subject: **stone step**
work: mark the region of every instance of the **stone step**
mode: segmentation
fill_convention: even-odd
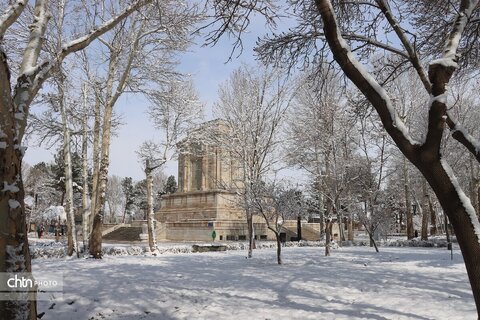
[[[302,240],[313,241],[318,241],[320,238],[319,232],[313,228],[309,226],[302,225]],[[296,225],[287,225],[289,226],[284,226],[284,230],[288,230],[287,235],[296,237],[297,235],[297,229]]]
[[[103,236],[103,239],[107,240],[122,241],[141,241],[140,236],[142,232],[142,227],[121,227]]]

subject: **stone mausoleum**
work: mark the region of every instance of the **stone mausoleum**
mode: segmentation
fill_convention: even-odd
[[[238,197],[242,190],[241,167],[228,151],[222,150],[220,141],[228,135],[228,127],[224,121],[217,119],[203,124],[195,130],[190,131],[187,137],[177,144],[179,156],[178,161],[178,189],[175,193],[162,196],[161,209],[155,214],[157,235],[157,240],[188,241],[210,241],[213,230],[217,233],[216,240],[222,241],[229,240],[246,240],[248,236],[248,230],[245,216]],[[274,234],[268,230],[262,217],[254,216],[255,239],[274,240]],[[302,238],[310,240],[318,240],[319,236],[318,224],[302,224]],[[296,221],[286,221],[284,225],[285,240],[296,237]]]
[[[187,137],[177,145],[179,151],[178,164],[178,189],[175,193],[162,196],[160,211],[156,213],[158,240],[211,240],[211,235],[214,229],[217,235],[217,240],[245,240],[248,234],[245,218],[237,197],[241,182],[239,167],[229,154],[219,147],[218,138],[227,133],[228,128],[222,120],[214,120],[205,123],[198,128],[190,132]],[[257,234],[257,238],[267,238],[266,226],[260,221],[256,221],[255,227]]]

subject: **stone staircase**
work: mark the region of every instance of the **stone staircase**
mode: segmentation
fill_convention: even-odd
[[[302,240],[313,241],[319,241],[320,237],[319,232],[320,231],[315,228],[311,226],[304,223],[302,223]],[[290,223],[283,226],[283,227],[287,234],[287,240],[291,237],[296,237],[297,235],[297,228],[296,224],[292,223]]]
[[[288,226],[283,226],[281,231],[282,233],[286,233],[286,239],[287,241],[291,241],[291,238],[295,238],[297,237],[296,226],[294,230],[292,227]]]
[[[122,226],[103,236],[103,240],[118,241],[133,242],[137,241],[141,241],[140,236],[142,232],[142,227],[127,226],[129,227]]]
[[[303,240],[314,241],[319,241],[320,239],[320,232],[314,228],[310,226],[306,225],[302,225],[302,238]]]

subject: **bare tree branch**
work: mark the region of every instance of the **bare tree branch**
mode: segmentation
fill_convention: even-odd
[[[0,17],[0,40],[2,39],[7,29],[16,21],[23,11],[26,5],[27,0],[18,0],[10,4],[5,11]]]

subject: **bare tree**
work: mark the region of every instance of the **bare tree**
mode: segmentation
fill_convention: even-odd
[[[48,23],[50,17],[47,0],[37,0],[32,3],[33,16],[28,17],[29,10],[23,10],[31,3],[24,0],[11,1],[8,5],[2,5],[0,23],[0,87],[2,91],[0,102],[0,162],[9,164],[0,168],[0,180],[4,182],[4,186],[0,194],[0,210],[2,218],[0,237],[0,272],[26,272],[31,271],[31,267],[25,220],[24,192],[21,173],[21,164],[24,151],[22,147],[30,106],[45,80],[51,76],[53,71],[61,65],[64,59],[72,53],[83,49],[96,39],[110,30],[126,17],[150,1],[146,0],[138,0],[113,14],[104,22],[89,30],[84,34],[73,36],[71,41],[64,43],[60,50],[50,57],[44,57],[44,39],[49,30]],[[15,301],[0,301],[3,317],[12,318],[36,319],[36,304],[35,299],[29,300],[24,297]],[[32,21],[28,25],[27,37],[21,37],[13,31],[18,30],[16,22],[24,15]],[[11,45],[22,43],[24,50]],[[16,77],[16,83],[12,85],[11,76]],[[11,52],[10,58],[6,55]],[[13,36],[15,42],[11,41]]]
[[[412,44],[407,37],[405,32],[395,20],[393,12],[386,1],[375,1],[376,5],[385,16],[391,26],[399,37],[410,61],[418,73],[426,89],[432,96],[429,106],[428,124],[426,137],[424,141],[418,141],[414,140],[393,108],[389,94],[366,70],[352,54],[341,33],[334,9],[328,0],[320,0],[315,2],[322,19],[325,37],[334,57],[348,78],[359,88],[379,114],[385,129],[405,156],[416,166],[425,177],[436,194],[445,212],[449,217],[452,224],[457,232],[457,239],[461,247],[477,307],[480,316],[480,225],[473,206],[462,190],[452,170],[446,161],[441,155],[441,144],[445,127],[447,123],[455,128],[456,124],[447,112],[446,87],[458,66],[459,56],[459,40],[464,33],[471,17],[478,5],[478,1],[461,1],[453,24],[446,39],[446,44],[441,58],[431,61],[429,65],[428,76],[420,62]],[[456,130],[460,132],[454,137],[480,160],[480,154],[475,146],[479,144],[474,141],[463,131]]]
[[[186,3],[180,4],[175,1],[164,1],[130,16],[125,22],[114,29],[111,37],[100,39],[105,48],[108,59],[108,67],[105,71],[105,85],[95,91],[103,107],[103,122],[101,126],[101,137],[97,140],[99,144],[99,151],[98,163],[94,163],[94,177],[96,184],[93,191],[92,218],[93,218],[89,249],[91,255],[97,258],[101,257],[102,234],[101,234],[104,215],[105,193],[107,187],[109,163],[109,153],[111,134],[111,119],[114,107],[121,95],[126,91],[148,93],[164,86],[170,82],[178,80],[178,74],[173,70],[176,62],[172,53],[176,51],[185,50],[189,42],[190,27],[199,20],[196,7]],[[114,2],[108,2],[109,6],[115,7]],[[104,13],[100,11],[100,16],[95,18],[101,18]],[[109,10],[108,5],[105,10]]]
[[[276,62],[286,61],[294,64],[299,61],[311,61],[312,57],[319,60],[332,56],[348,79],[362,92],[378,114],[385,129],[396,145],[411,163],[415,165],[427,180],[456,231],[458,241],[461,248],[476,304],[480,317],[480,224],[474,208],[460,186],[441,149],[446,127],[452,129],[452,136],[480,163],[480,143],[458,125],[457,120],[448,112],[447,97],[447,86],[460,64],[465,68],[478,66],[479,43],[477,30],[480,12],[477,0],[441,1],[391,1],[385,0],[363,1],[342,1],[317,0],[305,2],[293,2],[294,13],[298,19],[298,26],[283,34],[274,36],[257,50],[264,59]],[[431,97],[424,108],[428,113],[428,122],[424,128],[423,140],[413,138],[395,109],[391,96],[384,86],[385,81],[378,81],[358,60],[370,56],[375,52],[391,52],[395,57],[388,66],[392,71],[392,77],[398,70],[414,68],[425,90]],[[269,1],[221,2],[224,6],[223,14],[227,17],[235,17],[237,13],[253,7],[259,9]],[[243,25],[236,20],[227,18],[220,29],[239,37],[244,30]],[[390,41],[393,36],[399,41]],[[427,65],[422,59],[431,61]],[[248,13],[255,12],[252,8]]]
[[[146,177],[146,196],[147,202],[146,215],[148,234],[149,249],[156,255],[158,252],[156,241],[153,208],[153,176],[152,174],[154,170],[163,166],[167,162],[166,158],[159,158],[160,147],[153,142],[147,141],[142,144],[137,152],[141,161],[144,165],[144,170]]]
[[[281,254],[282,242],[280,234],[284,229],[284,222],[288,219],[296,218],[301,211],[305,208],[302,196],[301,191],[297,189],[289,187],[280,182],[265,183],[261,182],[253,187],[253,206],[256,210],[264,219],[268,229],[274,233],[277,244],[277,263],[282,265],[282,256]]]
[[[238,164],[238,182],[235,188],[240,200],[240,205],[245,211],[248,229],[249,243],[248,258],[252,257],[254,235],[253,224],[255,187],[269,171],[273,170],[278,161],[273,155],[278,148],[279,140],[278,132],[281,126],[285,113],[290,102],[288,82],[280,77],[280,71],[260,67],[257,71],[251,67],[242,66],[231,74],[229,79],[219,88],[219,100],[215,106],[215,114],[226,122],[229,132],[222,136],[215,137],[217,143],[225,152],[229,152],[234,161]]]
[[[340,243],[345,239],[342,226],[344,213],[342,209],[347,204],[342,204],[343,198],[347,196],[347,185],[357,177],[348,169],[352,164],[354,145],[354,119],[347,116],[346,112],[347,106],[345,89],[341,87],[341,79],[336,75],[334,69],[324,65],[312,70],[301,79],[293,101],[294,108],[292,108],[289,117],[289,140],[287,149],[289,162],[298,166],[307,172],[312,180],[312,184],[316,189],[320,218],[321,236],[328,234],[326,238],[326,255],[330,254],[330,243],[332,236],[330,232],[334,214],[339,225],[340,235],[339,233]],[[324,225],[324,209],[328,225]],[[318,71],[322,76],[315,75]]]
[[[123,211],[125,205],[125,199],[121,184],[122,178],[118,176],[114,175],[109,177],[107,190],[106,201],[108,204],[109,213],[107,221],[110,223],[117,223],[117,218]]]
[[[288,115],[287,161],[291,164],[297,165],[308,173],[315,182],[317,206],[320,217],[320,237],[322,240],[325,236],[324,217],[324,200],[321,188],[322,175],[324,175],[325,161],[326,160],[325,153],[331,141],[327,136],[327,132],[326,128],[332,128],[332,124],[328,125],[329,117],[325,115],[337,105],[342,98],[342,91],[332,69],[327,69],[324,73],[324,77],[319,78],[320,82],[310,85],[311,73],[303,76],[299,81],[299,86],[295,93],[293,104],[296,108],[292,108]],[[316,125],[320,122],[324,124],[321,126]]]
[[[163,134],[163,138],[159,144],[151,141],[147,141],[143,143],[137,153],[142,163],[146,177],[147,197],[147,219],[149,246],[150,250],[155,253],[158,251],[155,238],[154,219],[153,209],[154,211],[153,173],[156,169],[160,169],[164,164],[174,156],[174,149],[176,144],[198,120],[202,118],[203,114],[203,106],[199,101],[198,96],[192,82],[186,81],[184,82],[173,82],[165,92],[155,92],[150,95],[150,99],[152,104],[149,112],[156,129],[160,130]]]

